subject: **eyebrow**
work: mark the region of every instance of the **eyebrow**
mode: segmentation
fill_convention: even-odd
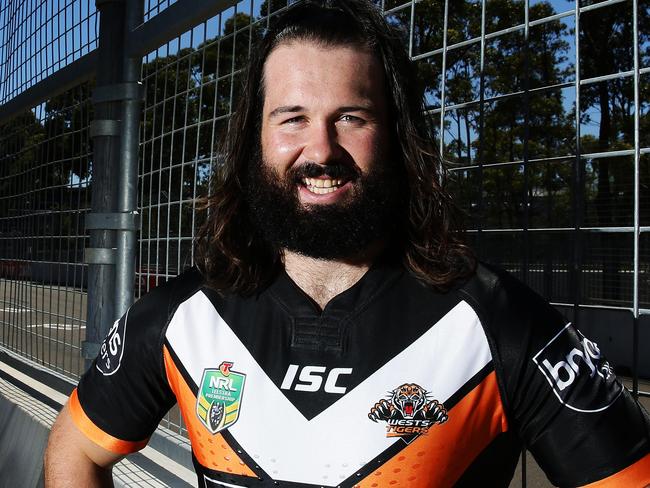
[[[339,107],[338,111],[343,112],[360,112],[373,113],[374,111],[374,107],[370,105],[356,105],[352,106],[347,106]]]
[[[304,110],[304,107],[296,105],[290,106],[281,106],[276,108],[269,113],[269,118],[275,117],[283,114],[290,113],[294,113],[299,112]]]
[[[276,108],[269,113],[269,118],[276,117],[283,114],[300,112],[305,110],[305,108],[301,106],[295,105],[289,106],[281,106]],[[360,105],[355,105],[353,106],[343,106],[338,108],[338,112],[362,112],[371,113],[375,110],[370,106]]]

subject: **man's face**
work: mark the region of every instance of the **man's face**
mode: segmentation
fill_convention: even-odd
[[[247,195],[254,223],[273,245],[318,258],[345,258],[360,253],[371,243],[386,237],[394,219],[396,178],[391,153],[384,76],[380,63],[371,52],[356,46],[324,46],[311,42],[292,41],[276,48],[268,57],[264,71],[264,101],[260,136],[259,161],[252,161],[249,169]]]
[[[388,140],[386,98],[382,68],[373,53],[355,46],[322,46],[309,42],[294,42],[277,47],[270,55],[265,65],[264,78],[265,93],[261,131],[262,156],[265,163],[283,180],[308,162],[326,167],[338,165],[343,167],[346,177],[334,178],[327,174],[294,182],[299,200],[304,205],[326,205],[346,201],[354,191],[354,179],[367,173],[388,156]]]

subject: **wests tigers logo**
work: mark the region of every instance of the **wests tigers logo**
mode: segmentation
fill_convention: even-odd
[[[448,420],[447,412],[443,404],[430,397],[430,392],[413,383],[406,383],[389,392],[388,399],[381,399],[371,408],[368,417],[375,422],[381,420],[387,422],[387,437],[408,437],[426,434],[433,425],[443,423]]]

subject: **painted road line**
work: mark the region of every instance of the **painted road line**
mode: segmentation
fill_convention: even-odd
[[[0,362],[0,370],[1,370],[10,375],[19,381],[45,395],[61,405],[64,405],[67,401],[68,397],[56,390],[44,384],[21,372],[1,361]]]
[[[164,469],[193,486],[196,486],[197,481],[197,477],[196,473],[176,462],[149,446],[147,446],[140,451],[143,455]]]

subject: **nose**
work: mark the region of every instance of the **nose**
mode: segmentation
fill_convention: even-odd
[[[339,144],[337,132],[334,126],[325,122],[319,122],[311,125],[308,131],[307,137],[303,151],[303,156],[308,160],[320,164],[326,164],[339,160],[343,151]]]

